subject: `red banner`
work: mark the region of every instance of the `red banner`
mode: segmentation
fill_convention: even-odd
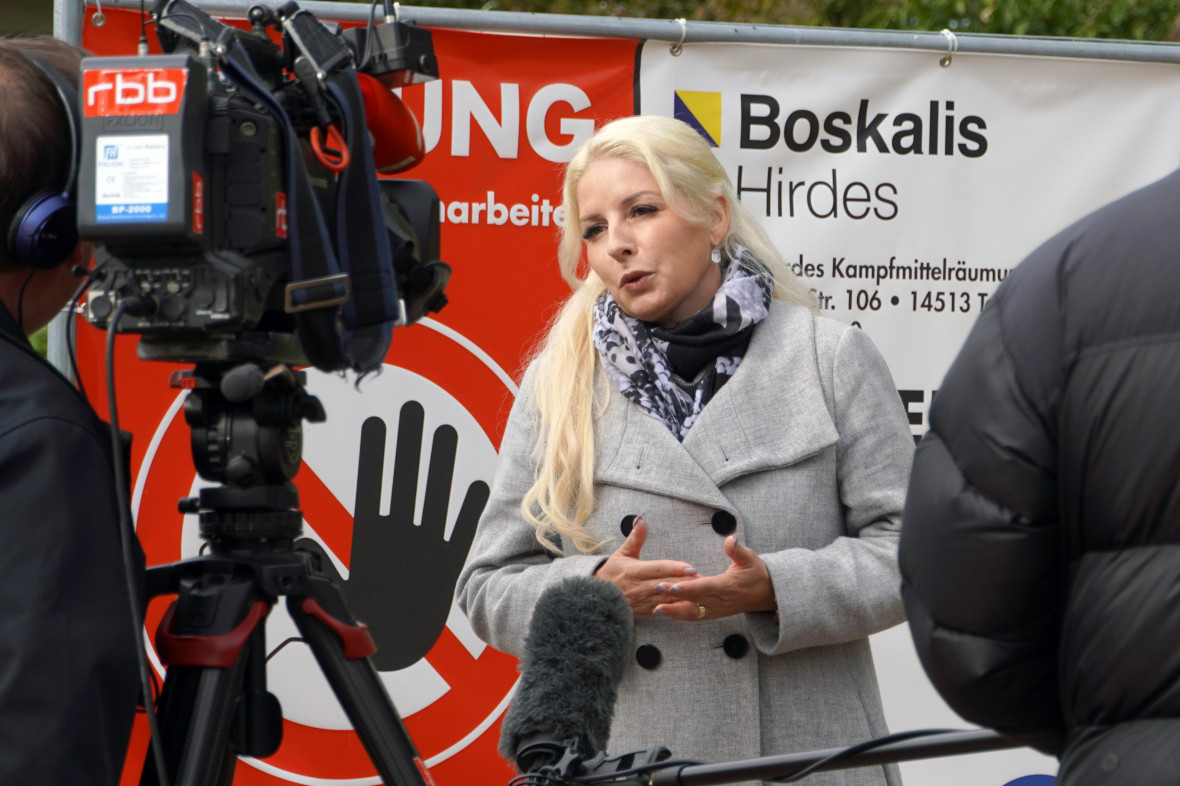
[[[383,373],[360,387],[311,371],[307,388],[326,404],[328,423],[307,429],[303,465],[296,479],[307,530],[348,574],[355,522],[384,514],[361,497],[356,474],[367,469],[359,455],[368,442],[408,435],[407,414],[419,411],[424,431],[452,429],[458,436],[450,518],[477,483],[489,483],[508,407],[527,352],[567,289],[556,268],[561,168],[581,140],[606,120],[633,113],[636,41],[515,36],[432,30],[441,78],[402,90],[403,99],[420,122],[428,152],[423,162],[403,176],[429,181],[442,201],[441,258],[453,266],[448,307],[423,324],[396,330]],[[516,660],[479,643],[455,610],[425,655],[408,668],[381,674],[437,786],[507,783],[514,773],[496,752],[500,720],[517,677]],[[192,465],[189,433],[179,409],[182,394],[167,385],[172,364],[136,360],[134,336],[118,337],[114,361],[121,428],[136,434],[133,450],[137,530],[151,566],[194,556],[197,545],[192,517],[179,514],[176,503],[202,485]],[[377,784],[376,772],[351,729],[336,717],[313,661],[286,648],[271,660],[271,687],[284,707],[284,741],[275,756],[239,764],[234,784]],[[133,55],[141,31],[139,14],[110,8],[103,28],[92,27],[87,13],[83,45],[95,55]],[[103,336],[83,322],[79,328],[79,365],[83,383],[99,412],[106,412]],[[438,585],[407,588],[381,600],[392,607],[448,604],[454,578],[442,570]],[[417,526],[404,541],[412,559],[462,562],[449,542],[420,543],[425,526]],[[138,723],[123,782],[137,783],[146,747],[146,723]],[[168,599],[160,599],[148,609],[147,630],[154,633]],[[275,631],[277,610],[268,623],[268,647],[280,644]],[[391,564],[407,555],[389,554]]]

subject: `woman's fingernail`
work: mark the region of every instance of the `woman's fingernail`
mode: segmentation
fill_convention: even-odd
[[[675,594],[680,594],[681,590],[678,586],[672,586],[669,590],[670,593]]]
[[[698,575],[698,570],[692,567],[686,567],[683,572],[687,575]]]
[[[657,608],[653,610],[653,616],[665,616],[666,612],[663,608]]]
[[[663,584],[657,584],[654,589],[658,593],[667,593],[668,589],[667,585]]]

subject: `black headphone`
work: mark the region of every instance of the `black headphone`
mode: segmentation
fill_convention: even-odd
[[[68,259],[78,242],[74,193],[78,165],[80,128],[77,91],[61,73],[37,56],[28,52],[22,52],[53,84],[68,121],[70,137],[70,158],[68,174],[63,188],[59,191],[44,189],[33,194],[16,212],[6,234],[6,259],[10,262],[40,270],[50,270]]]

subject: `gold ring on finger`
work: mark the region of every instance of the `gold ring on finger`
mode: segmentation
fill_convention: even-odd
[[[708,610],[707,610],[706,606],[698,604],[698,619],[703,619],[706,615]]]

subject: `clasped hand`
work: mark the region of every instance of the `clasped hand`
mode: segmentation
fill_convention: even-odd
[[[776,604],[768,570],[761,557],[751,549],[740,544],[734,534],[724,540],[723,549],[731,563],[724,573],[702,577],[690,563],[674,560],[645,560],[640,555],[649,530],[642,517],[637,517],[632,530],[623,544],[601,566],[594,575],[613,583],[621,589],[636,618],[659,616],[688,621],[717,618],[754,611],[775,611]]]

